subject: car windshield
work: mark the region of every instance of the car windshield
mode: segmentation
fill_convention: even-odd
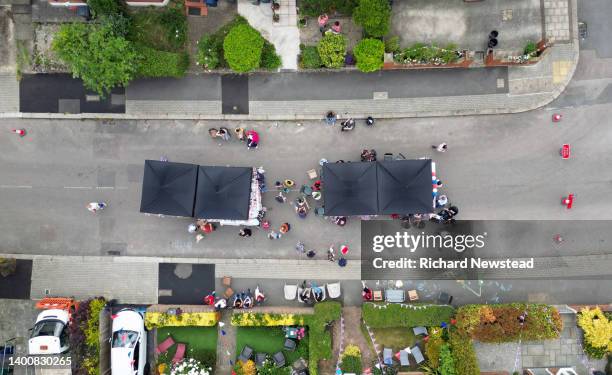
[[[59,337],[64,327],[64,325],[61,321],[57,320],[44,320],[36,323],[32,331],[31,337],[48,336],[52,336]]]
[[[134,348],[137,342],[138,338],[138,333],[134,331],[120,330],[113,333],[112,348]]]

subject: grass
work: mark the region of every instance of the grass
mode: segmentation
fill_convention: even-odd
[[[131,13],[132,22],[128,36],[128,39],[138,44],[159,50],[169,52],[178,52],[183,50],[187,40],[187,22],[186,17],[183,12],[183,8],[180,4],[176,4],[172,7],[165,7],[161,9],[142,9],[134,11]]]
[[[280,326],[278,327],[238,327],[236,339],[236,352],[238,356],[246,344],[254,349],[254,353],[263,352],[271,355],[279,351],[283,351],[286,359],[286,363],[289,365],[301,357],[308,359],[308,333],[303,339],[299,341],[296,350],[291,352],[282,349],[285,341],[285,334]]]
[[[214,365],[216,360],[217,340],[217,327],[163,327],[157,329],[157,343],[163,342],[170,334],[176,343],[186,343],[186,351],[185,358],[194,358],[209,365]],[[175,354],[176,348],[175,344],[164,354],[160,355],[158,363],[169,363]]]
[[[411,328],[403,327],[397,327],[395,328],[377,328],[372,330],[377,343],[384,348],[392,348],[394,352],[396,352],[407,347],[413,347],[417,340],[413,333]]]

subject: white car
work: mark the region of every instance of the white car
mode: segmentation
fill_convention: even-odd
[[[30,338],[28,342],[28,350],[30,355],[38,355],[59,354],[67,352],[69,348],[69,344],[67,328],[69,319],[69,315],[67,311],[59,309],[49,309],[41,312],[38,316],[35,324],[31,332]]]
[[[113,375],[143,375],[147,373],[146,369],[147,365],[147,337],[145,329],[143,316],[138,312],[131,309],[122,309],[114,317],[112,324],[111,349],[111,370]]]

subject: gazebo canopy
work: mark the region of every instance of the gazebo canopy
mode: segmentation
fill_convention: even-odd
[[[433,212],[432,179],[432,168],[430,159],[422,159],[418,160],[398,160],[382,161],[378,162],[378,201],[380,214],[404,214],[427,213]]]
[[[376,171],[377,164],[369,162],[357,162],[353,163],[327,163],[323,165],[322,173],[324,193],[324,207],[325,215],[334,216],[371,215],[378,213],[377,175]]]
[[[147,213],[189,217],[193,216],[193,212],[197,178],[197,166],[192,164],[146,160],[144,167],[144,172],[140,212]]]
[[[252,168],[240,167],[199,166],[195,207],[194,214],[195,218],[212,219],[235,220],[247,220],[249,215],[250,197],[251,192]]]

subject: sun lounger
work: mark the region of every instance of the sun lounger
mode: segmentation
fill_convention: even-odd
[[[411,348],[411,352],[417,364],[419,364],[425,361],[425,359],[419,347],[417,346],[415,346]]]
[[[296,285],[285,285],[284,288],[284,295],[286,300],[295,300],[298,290],[298,286]]]
[[[172,337],[173,336],[169,336],[157,346],[156,351],[156,352],[158,355],[166,352],[171,346],[175,344],[175,342]]]
[[[286,363],[285,357],[282,352],[281,350],[273,355],[273,359],[276,367],[284,367]]]
[[[402,366],[410,366],[409,358],[408,354],[409,353],[404,350],[402,350],[401,349],[400,354],[399,358],[401,367]]]
[[[423,335],[426,336],[428,335],[428,331],[427,331],[426,327],[420,326],[418,327],[413,327],[413,332],[415,336]]]
[[[341,295],[341,284],[339,282],[335,283],[327,284],[326,286],[328,294],[328,297],[332,299],[339,298]]]
[[[184,359],[186,349],[186,345],[182,343],[178,343],[177,346],[177,348],[174,356],[172,359],[172,363],[174,364],[178,363]]]
[[[391,348],[384,348],[383,353],[383,363],[387,365],[392,365],[393,363],[393,353]]]
[[[405,301],[405,293],[403,289],[387,289],[385,292],[385,297],[387,302],[396,303],[401,303]]]

